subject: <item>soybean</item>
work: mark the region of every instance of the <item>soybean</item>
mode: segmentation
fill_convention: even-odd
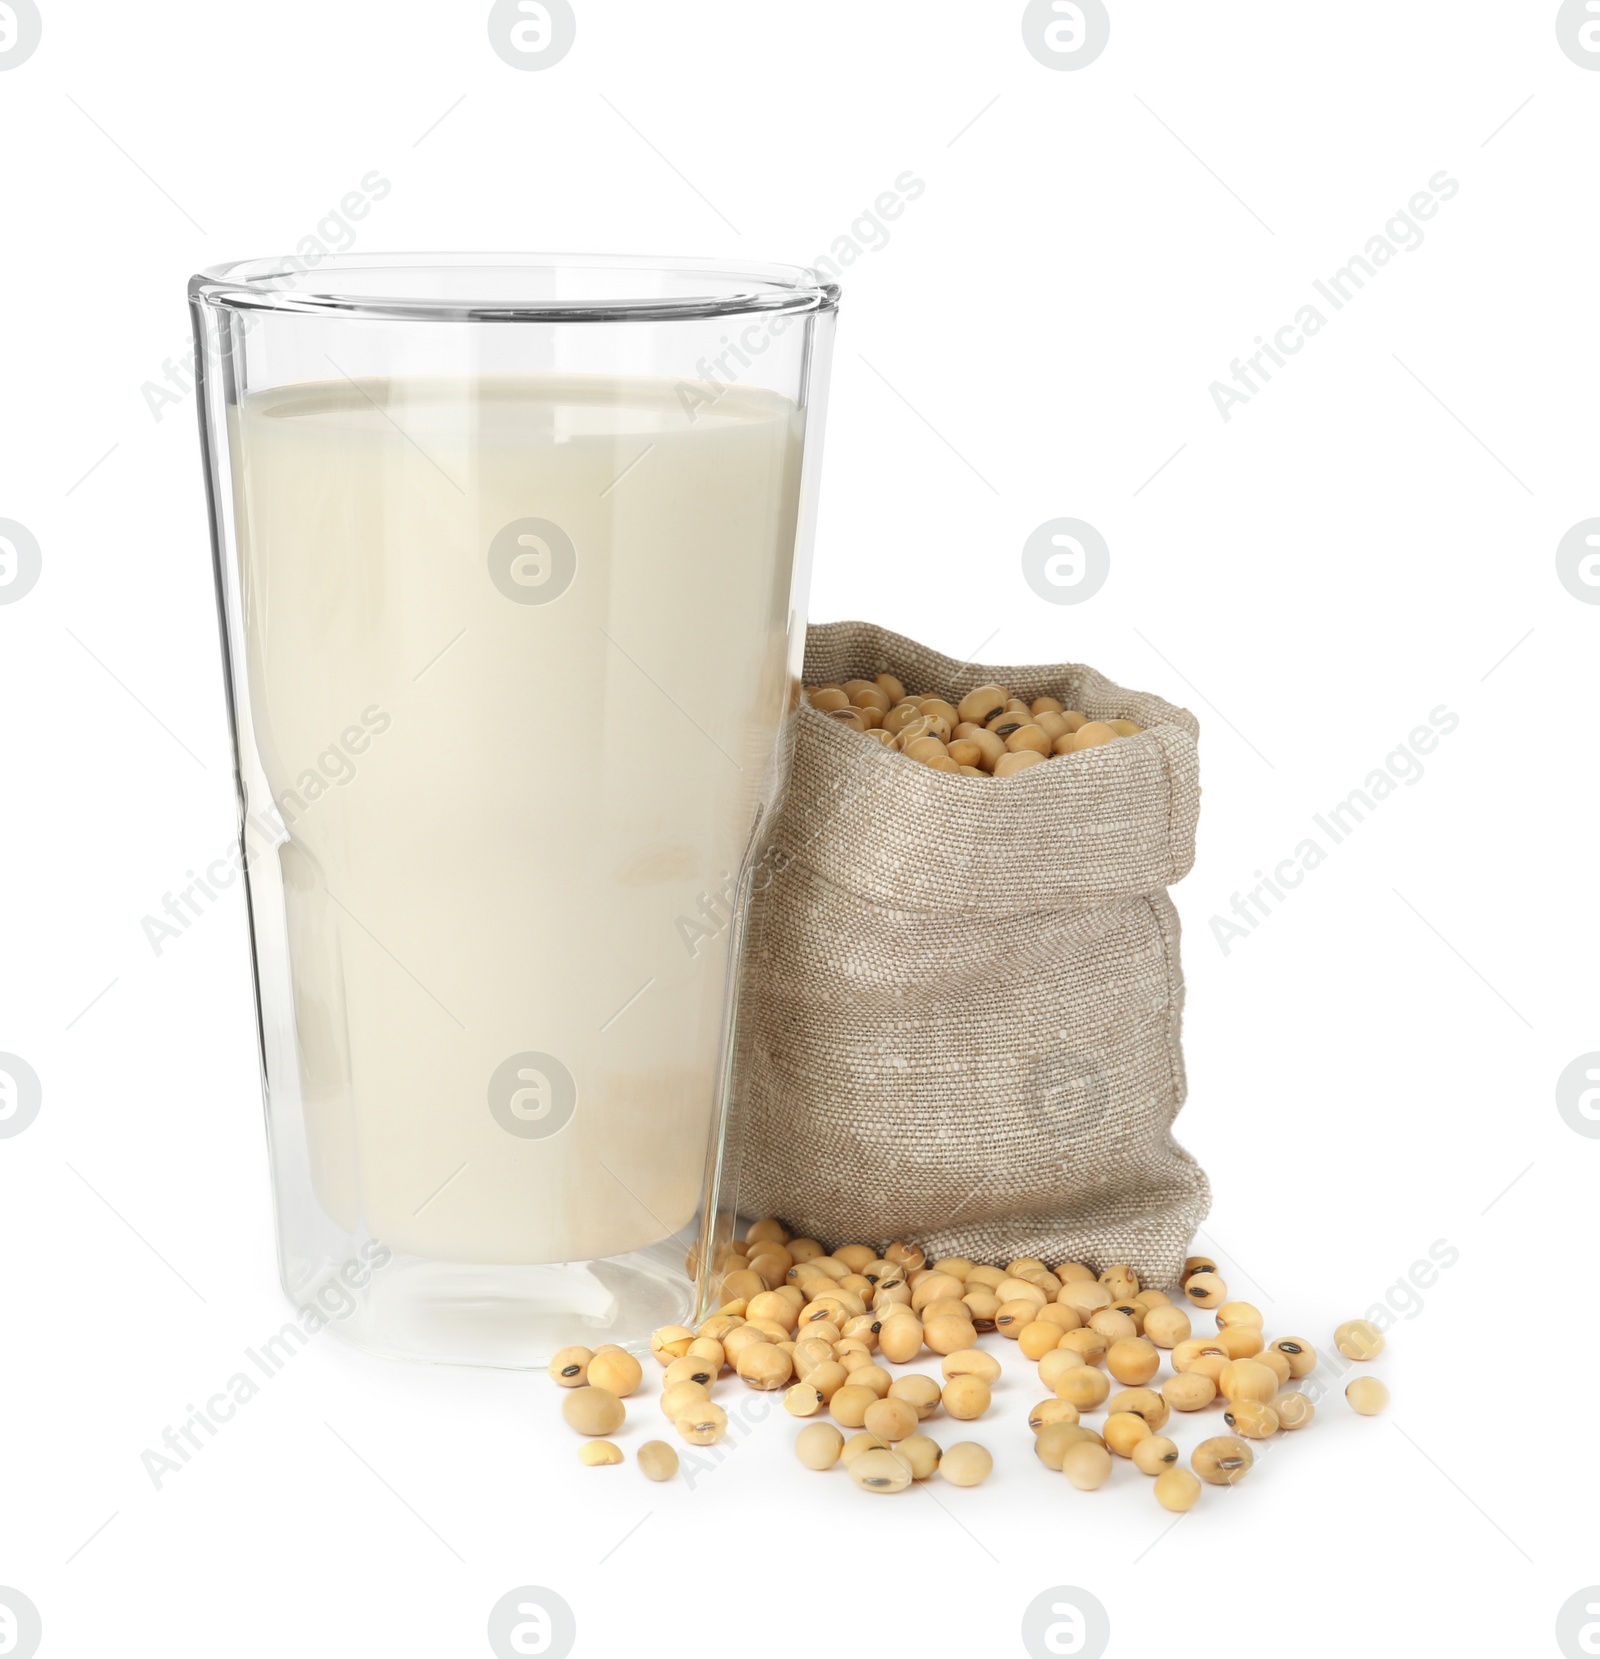
[[[1156,1390],[1146,1387],[1134,1387],[1121,1390],[1107,1402],[1107,1413],[1131,1412],[1143,1418],[1153,1431],[1158,1433],[1168,1422],[1171,1412],[1169,1404]]]
[[[1111,1387],[1104,1374],[1092,1367],[1081,1365],[1065,1371],[1059,1376],[1054,1385],[1057,1397],[1067,1401],[1080,1410],[1094,1410],[1107,1398]]]
[[[975,1442],[960,1442],[944,1451],[938,1463],[938,1469],[944,1479],[959,1487],[973,1487],[982,1483],[993,1469],[993,1458],[986,1448]]]
[[[1037,1321],[1039,1309],[1031,1299],[1002,1299],[994,1315],[994,1327],[1001,1335],[1014,1339],[1020,1339],[1021,1332]]]
[[[674,1422],[685,1413],[694,1411],[700,1403],[710,1399],[709,1389],[703,1384],[692,1382],[683,1382],[666,1389],[660,1399],[661,1410],[668,1420]]]
[[[831,1342],[817,1338],[804,1338],[796,1343],[792,1356],[795,1372],[802,1380],[813,1368],[833,1362],[833,1347]]]
[[[1083,750],[1104,745],[1115,741],[1120,734],[1108,722],[1090,721],[1055,741],[1055,746],[1057,754],[1069,754]]]
[[[995,1318],[1002,1304],[992,1292],[979,1288],[968,1291],[961,1299],[976,1330],[981,1334],[995,1329]]]
[[[784,1405],[787,1412],[798,1417],[808,1417],[816,1415],[827,1402],[820,1390],[812,1383],[805,1381],[791,1385],[784,1393]]]
[[[1108,1449],[1116,1455],[1126,1458],[1131,1457],[1138,1443],[1151,1437],[1151,1428],[1142,1417],[1130,1412],[1108,1413],[1103,1426],[1103,1435]]]
[[[1260,1328],[1247,1325],[1231,1325],[1218,1330],[1213,1341],[1231,1357],[1235,1359],[1253,1356],[1261,1352],[1265,1344],[1264,1334]]]
[[[841,1452],[841,1461],[848,1467],[863,1452],[873,1449],[887,1449],[888,1443],[874,1433],[863,1431],[853,1435],[845,1442]]]
[[[588,1385],[567,1392],[561,1411],[567,1423],[578,1432],[590,1436],[604,1436],[613,1433],[623,1425],[626,1413],[622,1400],[608,1391]]]
[[[836,1391],[829,1403],[830,1412],[836,1421],[847,1428],[858,1429],[863,1426],[867,1409],[878,1400],[879,1396],[871,1388],[850,1384]]]
[[[663,1378],[663,1388],[667,1389],[686,1381],[697,1383],[709,1389],[718,1377],[720,1367],[703,1358],[689,1353],[668,1366]]]
[[[674,1425],[676,1431],[686,1442],[698,1446],[708,1446],[722,1439],[727,1429],[727,1416],[724,1410],[708,1399],[676,1419]]]
[[[600,1466],[621,1464],[625,1459],[621,1450],[612,1442],[601,1440],[585,1443],[579,1450],[579,1460],[586,1466]]]
[[[1094,1431],[1075,1423],[1059,1422],[1046,1424],[1035,1436],[1034,1445],[1035,1455],[1049,1468],[1059,1472],[1066,1449],[1084,1440],[1100,1440]]]
[[[1058,1302],[1051,1302],[1038,1312],[1038,1322],[1055,1324],[1062,1333],[1082,1328],[1085,1322],[1076,1309]]]
[[[858,1366],[850,1372],[850,1385],[869,1388],[880,1400],[888,1395],[893,1379],[889,1373],[878,1366],[869,1364],[865,1366]]]
[[[923,1327],[923,1339],[929,1348],[943,1356],[974,1347],[977,1340],[977,1333],[969,1318],[952,1316],[932,1319]]]
[[[695,1339],[695,1332],[681,1326],[664,1326],[654,1332],[650,1340],[651,1353],[663,1367],[684,1354]]]
[[[637,1464],[643,1474],[652,1481],[664,1482],[673,1478],[679,1471],[679,1458],[674,1448],[661,1440],[652,1440],[640,1446],[636,1458]]]
[[[1145,1314],[1143,1335],[1157,1347],[1170,1350],[1191,1337],[1192,1323],[1182,1309],[1169,1305],[1151,1306]]]
[[[558,1386],[565,1388],[577,1388],[585,1385],[587,1367],[592,1356],[591,1351],[584,1347],[573,1346],[560,1349],[549,1362],[548,1373]]]
[[[1055,1299],[1060,1303],[1072,1307],[1086,1318],[1099,1308],[1111,1306],[1113,1299],[1110,1292],[1097,1281],[1090,1279],[1072,1279],[1065,1283]]]
[[[1185,1280],[1183,1288],[1190,1301],[1200,1306],[1217,1307],[1227,1303],[1227,1285],[1217,1273],[1208,1271],[1200,1271]]]
[[[1137,1338],[1139,1334],[1137,1323],[1130,1317],[1112,1306],[1093,1311],[1087,1322],[1089,1328],[1106,1338],[1108,1344],[1114,1345],[1122,1341]]]
[[[891,1385],[887,1398],[902,1400],[913,1408],[920,1420],[928,1417],[939,1406],[942,1391],[938,1382],[931,1377],[920,1374],[913,1374],[896,1379]]]
[[[848,1382],[850,1374],[842,1364],[831,1360],[807,1370],[802,1379],[803,1383],[815,1389],[825,1402],[830,1401],[835,1393]]]
[[[1104,1363],[1107,1355],[1107,1342],[1101,1335],[1087,1327],[1067,1332],[1061,1341],[1060,1348],[1078,1356],[1079,1364],[1098,1365]]]
[[[1220,1393],[1230,1402],[1269,1402],[1279,1390],[1279,1379],[1271,1368],[1252,1359],[1233,1360],[1223,1368],[1219,1381]]]
[[[1310,1374],[1317,1365],[1317,1352],[1310,1343],[1299,1337],[1277,1338],[1270,1346],[1271,1350],[1283,1354],[1289,1363],[1291,1380],[1299,1380]]]
[[[899,1442],[895,1449],[898,1454],[910,1466],[913,1480],[920,1481],[929,1478],[940,1466],[942,1455],[939,1445],[927,1435],[916,1433]]]
[[[1160,1366],[1160,1354],[1153,1344],[1141,1337],[1133,1337],[1114,1342],[1107,1351],[1106,1368],[1118,1381],[1128,1385],[1140,1386],[1154,1377]]]
[[[1386,1343],[1384,1335],[1373,1322],[1363,1319],[1357,1319],[1342,1323],[1335,1331],[1335,1345],[1344,1356],[1353,1360],[1366,1361],[1375,1358],[1384,1350]]]
[[[1387,1386],[1378,1377],[1367,1375],[1355,1378],[1346,1388],[1346,1398],[1353,1410],[1364,1416],[1374,1416],[1384,1410],[1390,1398]]]
[[[1002,1369],[1000,1363],[990,1354],[980,1349],[970,1349],[955,1352],[945,1357],[941,1368],[946,1381],[964,1375],[973,1375],[991,1384],[999,1379]]]
[[[875,1401],[864,1413],[863,1426],[867,1431],[878,1435],[884,1440],[891,1443],[902,1441],[915,1432],[920,1419],[916,1409],[902,1399],[882,1398]]]
[[[768,1290],[749,1299],[745,1316],[749,1320],[769,1320],[779,1323],[791,1335],[797,1330],[799,1310],[794,1307],[791,1298],[775,1290]]]
[[[791,1356],[781,1348],[770,1342],[746,1348],[740,1357],[736,1369],[739,1376],[749,1387],[760,1391],[771,1391],[783,1386],[790,1380],[793,1370]]]
[[[1040,1402],[1030,1409],[1028,1420],[1029,1426],[1035,1435],[1051,1424],[1062,1423],[1076,1425],[1079,1421],[1079,1410],[1069,1402],[1055,1397]]]
[[[1131,1459],[1136,1468],[1146,1475],[1159,1476],[1167,1470],[1176,1467],[1180,1452],[1175,1442],[1166,1436],[1151,1435],[1137,1441],[1133,1448]]]
[[[1092,1442],[1080,1442],[1067,1448],[1063,1456],[1061,1471],[1075,1487],[1084,1491],[1098,1490],[1109,1479],[1112,1468],[1112,1456],[1106,1447]]]
[[[1012,754],[1032,753],[1042,759],[1052,753],[1052,738],[1039,726],[1031,722],[1019,727],[1005,738],[1006,749]]]
[[[1291,1370],[1287,1357],[1277,1350],[1270,1348],[1260,1350],[1249,1362],[1265,1365],[1273,1370],[1277,1378],[1279,1387],[1286,1385],[1291,1379]]]
[[[910,1312],[884,1320],[878,1336],[879,1351],[890,1361],[897,1364],[908,1363],[917,1357],[924,1345],[924,1331],[920,1319]]]
[[[903,1491],[910,1485],[913,1477],[910,1464],[888,1448],[866,1450],[849,1465],[850,1476],[858,1486],[869,1492],[891,1494]]]
[[[1190,1461],[1195,1472],[1207,1484],[1231,1486],[1243,1480],[1253,1467],[1254,1455],[1246,1441],[1233,1436],[1220,1436],[1205,1440],[1195,1448]]]
[[[1225,1422],[1239,1435],[1251,1440],[1267,1440],[1278,1431],[1280,1424],[1278,1416],[1271,1405],[1261,1401],[1242,1399],[1229,1403],[1224,1415]]]
[[[1206,1376],[1214,1382],[1218,1380],[1223,1369],[1234,1358],[1214,1339],[1192,1339],[1173,1350],[1172,1361],[1174,1371],[1180,1373],[1194,1372]]]
[[[1201,1484],[1194,1474],[1187,1470],[1175,1467],[1166,1470],[1157,1476],[1153,1489],[1158,1502],[1170,1512],[1183,1513],[1193,1509],[1200,1495]]]
[[[956,1376],[946,1384],[941,1397],[945,1410],[953,1417],[963,1421],[976,1419],[986,1412],[991,1402],[991,1393],[988,1383],[980,1376],[968,1373]]]
[[[1031,1360],[1037,1361],[1057,1347],[1063,1333],[1061,1327],[1051,1322],[1037,1320],[1023,1327],[1018,1336],[1019,1347],[1025,1356]]]
[[[795,1451],[800,1462],[809,1469],[819,1471],[830,1469],[838,1462],[844,1442],[842,1434],[832,1424],[822,1422],[811,1424],[800,1432],[795,1441]]]
[[[966,694],[959,703],[957,711],[962,722],[973,722],[984,725],[1005,709],[1008,697],[1005,688],[994,685],[986,685]]]
[[[1209,1377],[1197,1372],[1184,1372],[1167,1379],[1162,1386],[1162,1396],[1173,1409],[1184,1412],[1198,1411],[1208,1405],[1217,1397],[1216,1384]]]
[[[1281,1395],[1271,1403],[1278,1415],[1281,1428],[1286,1431],[1298,1430],[1311,1422],[1315,1414],[1315,1406],[1308,1396],[1299,1392],[1289,1392]]]

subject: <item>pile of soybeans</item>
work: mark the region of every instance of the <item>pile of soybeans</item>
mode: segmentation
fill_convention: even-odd
[[[1139,734],[1142,728],[1130,719],[1094,720],[1049,695],[1026,702],[999,685],[983,686],[965,695],[957,706],[938,696],[908,695],[898,678],[884,673],[872,681],[854,680],[805,688],[811,706],[836,721],[935,770],[969,776],[1005,778],[1049,759],[1070,755]]]
[[[1143,1288],[1131,1268],[1015,1259],[1002,1268],[951,1257],[928,1264],[918,1246],[896,1243],[880,1254],[864,1244],[824,1247],[766,1219],[722,1252],[722,1305],[696,1327],[662,1327],[649,1345],[663,1375],[659,1409],[683,1443],[708,1447],[722,1438],[729,1419],[712,1394],[726,1372],[754,1391],[782,1390],[786,1410],[807,1422],[794,1441],[803,1466],[820,1472],[842,1464],[865,1492],[896,1493],[935,1475],[956,1486],[978,1486],[994,1467],[990,1451],[972,1439],[943,1446],[922,1428],[940,1414],[963,1426],[987,1415],[1002,1365],[978,1344],[989,1333],[1014,1342],[1036,1369],[1043,1394],[1026,1418],[1038,1460],[1084,1492],[1105,1486],[1119,1460],[1152,1479],[1155,1499],[1168,1511],[1189,1511],[1206,1485],[1236,1486],[1254,1467],[1252,1444],[1306,1428],[1316,1415],[1312,1398],[1289,1385],[1307,1378],[1319,1363],[1316,1349],[1302,1336],[1267,1337],[1259,1309],[1232,1299],[1211,1258],[1188,1256],[1180,1283],[1184,1300],[1214,1328],[1196,1334],[1190,1313],[1160,1290]],[[644,1370],[637,1358],[613,1346],[563,1349],[548,1372],[563,1389],[565,1421],[588,1439],[579,1454],[586,1465],[621,1464],[624,1453],[605,1437],[620,1428]],[[1164,1433],[1172,1416],[1216,1411],[1229,1432],[1202,1439],[1183,1467],[1179,1446]],[[1358,1318],[1336,1328],[1333,1345],[1348,1360],[1368,1363],[1386,1346],[1377,1324]],[[1380,1378],[1363,1372],[1344,1389],[1350,1408],[1368,1417],[1383,1410],[1389,1395]],[[641,1446],[636,1459],[648,1479],[669,1480],[679,1471],[675,1448],[659,1439]],[[927,1351],[938,1358],[940,1375],[908,1370]],[[1098,1429],[1082,1419],[1104,1409]]]

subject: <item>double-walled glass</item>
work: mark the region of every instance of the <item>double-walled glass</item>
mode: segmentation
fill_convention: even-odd
[[[733,989],[745,899],[784,780],[799,671],[823,406],[837,292],[798,270],[575,257],[350,255],[306,268],[280,258],[217,267],[192,280],[204,451],[240,800],[282,1278],[289,1296],[359,1344],[390,1355],[512,1366],[541,1364],[565,1343],[641,1345],[655,1325],[694,1317],[733,1193],[736,1152],[725,1140]]]

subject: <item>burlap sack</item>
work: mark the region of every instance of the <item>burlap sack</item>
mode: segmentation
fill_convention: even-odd
[[[1177,916],[1165,890],[1192,867],[1198,803],[1197,722],[1188,711],[1119,687],[1084,666],[985,667],[963,664],[868,623],[813,626],[806,641],[806,684],[894,673],[909,690],[959,697],[992,681],[1027,699],[1050,694],[1096,718],[1130,717],[1143,733],[1000,780],[936,773],[802,706],[792,780],[753,899],[741,987],[734,1097],[744,1160],[738,1208],[829,1243],[915,1240],[929,1252],[1002,1263],[1019,1256],[1133,1265],[1148,1285],[1171,1286],[1210,1197],[1205,1175],[1170,1133],[1186,1087],[1178,1032],[1183,992]]]

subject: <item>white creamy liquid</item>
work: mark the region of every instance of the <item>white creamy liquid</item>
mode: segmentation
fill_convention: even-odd
[[[785,398],[732,390],[688,418],[674,382],[643,380],[485,377],[308,384],[247,396],[232,422],[251,720],[270,790],[289,832],[271,857],[281,860],[307,1139],[318,1202],[342,1226],[424,1259],[508,1264],[607,1258],[658,1240],[688,1223],[698,1206],[715,1109],[730,930],[718,892],[737,877],[771,796],[779,735],[791,702],[790,605],[803,417]],[[511,1055],[553,1054],[577,1081],[572,1119],[543,1139],[508,1133],[489,1108],[490,1079]],[[577,553],[571,586],[547,603],[516,603],[490,579],[489,545],[510,521],[553,520]],[[519,568],[529,592],[553,565],[536,537]],[[536,1124],[543,1099],[537,1087],[518,1101]],[[279,902],[268,880],[252,892],[255,904]]]

